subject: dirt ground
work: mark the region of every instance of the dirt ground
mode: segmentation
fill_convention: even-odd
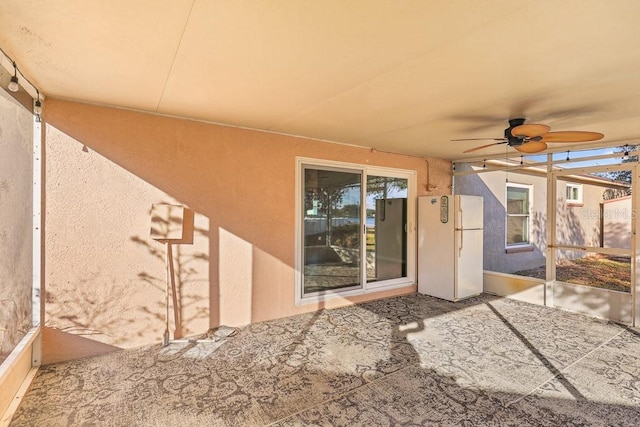
[[[630,292],[631,276],[631,263],[629,257],[620,257],[600,255],[595,255],[571,261],[562,261],[557,264],[556,269],[556,275],[558,281],[626,292]],[[536,269],[519,271],[514,274],[530,277],[545,278],[545,266]]]

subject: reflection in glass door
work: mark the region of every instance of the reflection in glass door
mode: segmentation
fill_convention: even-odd
[[[367,179],[366,218],[366,229],[367,281],[370,282],[407,277],[407,201],[408,179],[402,178],[368,175]]]
[[[361,210],[362,190],[361,186],[362,176],[361,172],[336,169],[322,169],[304,166],[304,228],[304,263],[303,294],[321,294],[325,291],[361,287],[361,243],[362,229]]]

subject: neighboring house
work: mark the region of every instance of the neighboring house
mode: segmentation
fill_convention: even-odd
[[[607,248],[631,248],[631,221],[634,217],[632,209],[632,200],[631,196],[628,196],[604,201],[601,208],[601,228],[603,232],[601,236],[601,246]]]
[[[546,171],[541,168],[528,168],[520,171],[516,170],[487,172],[456,177],[454,186],[456,194],[480,195],[484,197],[484,269],[489,271],[513,273],[545,266],[547,243],[547,182]],[[628,248],[630,240],[631,197],[604,201],[603,195],[607,189],[623,193],[629,188],[629,184],[595,176],[575,174],[565,176],[557,180],[557,219],[556,232],[557,244],[563,245]],[[559,250],[557,260],[581,258],[586,253],[581,251]],[[458,170],[471,169],[468,165],[457,165]]]

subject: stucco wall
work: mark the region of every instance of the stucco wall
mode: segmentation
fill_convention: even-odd
[[[32,219],[33,215],[32,204],[33,197],[32,186],[32,158],[33,116],[0,88],[0,167],[0,345],[0,362],[6,357],[30,328],[32,321]]]
[[[604,201],[601,215],[603,228],[603,246],[607,248],[631,248],[632,225],[632,221],[635,217],[632,207],[632,200],[631,196]]]
[[[159,202],[183,204],[193,211],[195,219],[194,243],[174,246],[176,270],[183,303],[183,334],[200,333],[220,324],[237,325],[416,290],[412,287],[303,306],[294,305],[295,160],[297,156],[417,170],[418,194],[426,193],[426,160],[337,144],[52,99],[46,100],[46,299],[45,361],[61,360],[109,350],[109,346],[132,347],[160,341],[164,327],[164,295],[165,271],[162,245],[149,237],[151,204]],[[430,184],[438,186],[438,191],[448,191],[451,182],[449,161],[430,159]]]
[[[566,181],[558,179],[557,198],[557,240],[559,244],[567,244],[579,246],[599,246],[601,229],[600,220],[600,205],[603,200],[604,187],[592,185],[582,184],[583,198],[582,203],[577,204],[567,203],[566,198]],[[585,252],[559,250],[556,257],[560,260],[565,259],[575,259],[585,256]]]

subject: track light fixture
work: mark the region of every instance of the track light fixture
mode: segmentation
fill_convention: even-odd
[[[17,75],[17,67],[15,61],[13,62],[14,72],[14,76],[11,77],[10,82],[8,86],[8,89],[13,92],[17,92],[19,89],[19,83]]]

